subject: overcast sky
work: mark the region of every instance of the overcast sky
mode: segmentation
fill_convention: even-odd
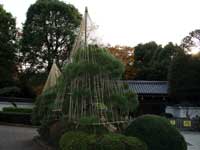
[[[200,29],[200,0],[64,0],[65,2],[70,3],[74,5],[78,8],[81,13],[84,13],[84,7],[88,6],[90,15],[92,19],[99,27],[100,36],[104,43],[109,43],[112,45],[125,45],[134,46],[139,43],[143,43],[151,41],[155,41],[160,44],[165,44],[171,41],[179,44],[183,37],[185,37],[191,31],[195,29]],[[36,0],[0,0],[0,3],[3,4],[5,9],[10,12],[16,17],[17,21],[17,26],[21,28],[21,24],[25,21],[26,16],[26,12],[28,8]]]

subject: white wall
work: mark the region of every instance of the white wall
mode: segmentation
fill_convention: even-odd
[[[165,110],[166,113],[170,113],[174,116],[172,117],[181,118],[185,118],[187,117],[187,113],[190,119],[197,117],[196,116],[200,117],[200,107],[189,107],[175,106],[177,107],[173,106],[167,106]]]
[[[16,104],[18,108],[33,108],[34,104],[30,103],[16,102],[14,103]],[[3,108],[6,107],[15,107],[9,102],[0,102],[0,110],[1,112]]]

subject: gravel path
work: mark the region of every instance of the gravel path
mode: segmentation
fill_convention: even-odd
[[[200,132],[193,132],[187,131],[183,131],[181,132],[185,139],[188,144],[188,150],[200,150]]]
[[[34,137],[37,136],[37,132],[36,129],[32,128],[25,127],[21,127],[9,126],[0,125],[0,150],[42,150],[33,140]]]

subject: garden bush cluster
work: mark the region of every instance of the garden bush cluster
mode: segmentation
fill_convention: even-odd
[[[117,134],[107,134],[100,136],[98,136],[94,134],[89,134],[82,132],[67,132],[61,137],[60,142],[60,146],[61,150],[71,150],[69,149],[76,150],[147,150],[147,145],[138,139],[133,137],[128,137],[123,135]]]

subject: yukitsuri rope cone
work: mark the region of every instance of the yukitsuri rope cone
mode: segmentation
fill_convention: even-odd
[[[127,121],[127,117],[131,108],[134,105],[129,99],[130,92],[123,83],[118,80],[122,73],[124,68],[124,66],[105,49],[104,49],[94,45],[87,45],[85,39],[85,44],[82,44],[84,34],[86,35],[85,38],[88,37],[87,31],[81,31],[85,29],[87,17],[87,9],[83,20],[80,28],[80,32],[77,41],[76,39],[75,47],[71,53],[70,61],[64,66],[62,75],[59,82],[57,98],[56,98],[54,111],[59,112],[67,118],[71,122],[75,123],[79,123],[83,119],[88,117],[93,118],[92,125],[101,125],[106,126],[109,130],[113,132],[117,129],[115,126],[117,124],[123,123]]]
[[[93,124],[108,124],[108,122],[112,122],[112,124],[118,123],[125,120],[125,117],[129,114],[128,103],[126,100],[126,90],[123,84],[116,80],[112,79],[113,76],[120,74],[121,70],[116,70],[115,74],[109,70],[109,64],[105,65],[104,64],[100,65],[102,61],[111,60],[116,60],[104,49],[93,48],[92,46],[85,49],[79,49],[75,55],[72,62],[66,65],[65,69],[63,73],[63,81],[66,81],[62,86],[60,91],[58,94],[56,101],[57,110],[61,111],[68,117],[69,121],[78,122],[81,118],[94,116],[96,118],[96,122]]]
[[[55,62],[54,62],[51,68],[50,72],[46,81],[42,92],[44,92],[48,89],[56,85],[59,77],[61,76],[61,73]]]

